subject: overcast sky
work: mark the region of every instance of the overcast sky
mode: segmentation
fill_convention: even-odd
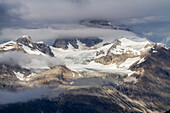
[[[89,18],[102,18],[111,20],[116,19],[123,19],[139,17],[152,16],[165,16],[170,15],[169,12],[170,0],[0,0],[1,5],[0,10],[0,14],[4,16],[0,18],[5,18],[4,22],[8,17],[10,17],[13,19],[18,19],[30,21],[41,21],[60,22],[65,22],[76,21],[80,19]]]
[[[5,29],[19,29],[33,29],[40,29],[49,27],[59,23],[64,24],[78,23],[79,20],[92,18],[96,19],[105,19],[113,21],[114,23],[121,22],[123,23],[126,22],[131,25],[133,24],[140,23],[152,22],[153,20],[158,19],[162,22],[161,18],[165,19],[166,17],[169,21],[170,13],[169,14],[170,9],[170,0],[0,0],[0,38],[4,37],[11,39],[13,34],[9,33],[11,37],[4,36],[1,32]],[[170,35],[166,35],[166,39],[163,40],[168,40]],[[34,38],[40,39],[40,37],[36,37]],[[150,31],[146,31],[149,33],[152,34]],[[126,20],[132,20],[127,22]],[[12,37],[15,39],[17,37]],[[19,30],[18,33],[19,35]],[[30,35],[32,34],[27,34]]]

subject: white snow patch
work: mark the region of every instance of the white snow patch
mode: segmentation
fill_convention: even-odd
[[[97,63],[93,61],[89,63],[86,67],[86,68],[91,70],[92,69],[105,72],[122,73],[120,74],[128,74],[128,76],[129,76],[135,72],[130,70],[129,70],[125,68],[117,68],[119,67],[115,64],[105,65],[98,63]]]
[[[22,48],[29,54],[42,55],[46,55],[38,50],[30,50],[32,49],[27,46],[23,45],[22,44]]]
[[[138,79],[135,77],[129,76],[125,78],[124,81],[125,82],[134,82],[134,83],[138,82]]]
[[[68,45],[68,50],[73,50],[74,48],[69,42],[68,44],[67,47]]]
[[[24,74],[23,74],[19,72],[15,72],[14,70],[14,73],[18,79],[24,81]]]
[[[102,47],[98,48],[96,53],[102,51],[105,53],[103,54],[101,54],[95,57],[95,58],[99,58],[103,56],[106,56],[108,51],[111,47],[113,44],[113,43],[106,45]]]
[[[74,84],[74,81],[73,81],[69,83],[72,84],[70,85]]]
[[[25,78],[23,73],[22,75],[22,73],[13,71],[17,78],[22,81],[29,81],[30,79],[30,77],[37,75],[34,73],[32,73],[26,77]]]
[[[12,41],[8,41],[8,42],[1,44],[0,43],[0,47],[2,47],[8,45],[16,44],[16,42]]]
[[[10,50],[14,48],[13,46],[6,46],[6,47],[2,49],[6,50]]]
[[[137,64],[143,63],[145,60],[144,56],[142,59],[141,58]]]
[[[22,38],[29,38],[29,36],[27,35],[23,35]]]
[[[87,48],[85,44],[81,43],[78,39],[77,41],[78,49],[81,49],[79,50]]]
[[[129,69],[130,66],[139,60],[140,60],[140,57],[137,57],[133,58],[127,58],[125,62],[118,66],[121,68]]]
[[[28,78],[32,77],[36,75],[35,73],[32,73],[26,77]]]
[[[25,80],[27,81],[31,80],[29,79],[37,74],[34,73],[32,73],[26,77]]]
[[[75,73],[72,73],[73,77],[75,77]]]
[[[109,22],[106,23],[109,24],[110,26],[113,25]]]
[[[0,45],[0,49],[3,50],[9,50],[14,48],[13,44],[14,45],[16,45],[16,42],[12,41],[11,41],[4,43]]]
[[[157,53],[157,51],[155,50],[151,51],[154,53]]]
[[[33,47],[34,46],[30,43],[29,42],[29,46]]]
[[[80,73],[77,75],[82,76]]]
[[[40,41],[35,43],[40,44],[45,43],[42,41]]]
[[[118,40],[122,43],[121,44],[116,46],[116,48],[111,49],[111,53],[115,54],[119,54],[119,55],[124,53],[131,54],[129,53],[136,55],[140,55],[142,50],[143,50],[146,45],[150,43],[149,41],[145,39],[136,38],[132,39],[122,38]]]

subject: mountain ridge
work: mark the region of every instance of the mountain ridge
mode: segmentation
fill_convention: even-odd
[[[42,102],[52,103],[48,106],[53,111],[60,110],[64,112],[69,105],[78,109],[73,112],[77,112],[80,110],[87,112],[95,109],[94,105],[98,103],[102,106],[107,103],[108,106],[102,107],[95,112],[116,112],[117,110],[121,112],[161,112],[165,111],[170,107],[169,103],[170,97],[169,93],[170,67],[169,61],[170,55],[170,49],[160,44],[155,44],[145,39],[135,36],[125,36],[116,40],[111,40],[107,42],[99,38],[85,39],[80,38],[78,42],[76,37],[71,44],[72,39],[65,39],[56,43],[61,44],[58,48],[53,46],[49,46],[42,42],[33,42],[29,36],[24,36],[15,41],[11,41],[0,45],[0,58],[6,58],[11,61],[5,62],[6,60],[0,61],[1,90],[5,89],[9,91],[16,92],[36,87],[48,87],[53,95],[42,95],[39,99],[29,100],[26,102],[17,103],[0,105],[0,111],[6,111],[8,109],[12,109],[19,112],[26,111],[27,108],[19,109],[18,108],[23,106],[37,103],[41,105],[40,109],[45,112],[44,105]],[[58,92],[58,88],[63,88],[64,90],[59,93],[59,96],[54,94]],[[14,58],[17,53],[21,58],[19,60],[15,60]],[[10,63],[13,60],[21,63],[15,65]],[[77,108],[79,104],[83,105],[86,108]],[[21,60],[27,57],[27,62],[25,63],[26,58],[22,64]],[[117,30],[114,32],[120,34],[121,31]],[[90,47],[86,45],[90,42]],[[31,105],[27,107],[31,110]],[[52,108],[57,106],[57,110]],[[114,104],[115,108],[110,106]],[[62,41],[66,41],[63,45]],[[95,99],[95,103],[91,101]],[[60,64],[61,61],[65,63]],[[7,56],[11,56],[8,59]]]

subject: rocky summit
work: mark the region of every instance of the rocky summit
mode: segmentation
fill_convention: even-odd
[[[162,44],[158,43],[154,43],[144,38],[142,38],[131,32],[118,29],[112,29],[115,37],[118,37],[107,39],[99,37],[87,37],[83,38],[79,37],[74,38],[70,37],[62,38],[57,38],[52,45],[48,45],[43,42],[34,42],[31,37],[25,35],[14,41],[7,42],[0,45],[0,113],[31,113],[29,112],[37,113],[72,113],[159,113],[168,111],[170,107],[170,49]],[[107,21],[102,21],[99,20],[95,21],[90,21],[90,25],[105,26],[111,27],[111,24]],[[86,23],[86,21],[81,21],[82,25]]]

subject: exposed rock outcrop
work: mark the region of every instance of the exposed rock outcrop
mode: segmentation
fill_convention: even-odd
[[[92,37],[91,38],[89,37],[86,38],[68,38],[56,39],[53,45],[53,47],[65,49],[66,49],[70,48],[68,47],[71,46],[75,49],[79,49],[80,48],[78,42],[79,40],[82,44],[83,45],[87,47],[91,47],[97,44],[98,44],[104,40],[98,38]]]

